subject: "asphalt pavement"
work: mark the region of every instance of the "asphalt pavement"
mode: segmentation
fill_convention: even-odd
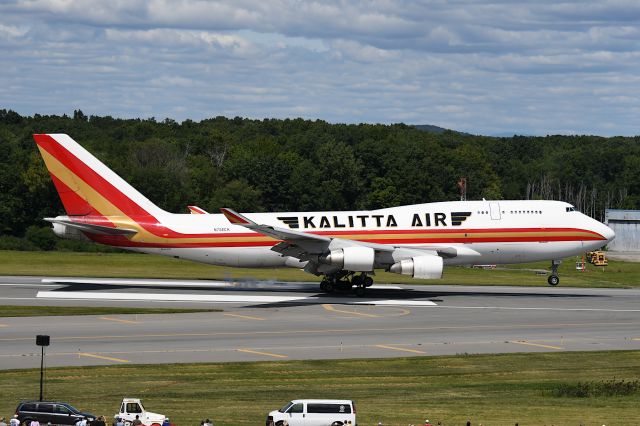
[[[350,294],[321,294],[316,283],[290,283],[255,281],[230,282],[195,280],[152,280],[38,277],[0,277],[0,305],[123,306],[131,308],[131,314],[57,317],[0,318],[0,369],[39,368],[40,350],[35,344],[36,334],[49,334],[52,340],[46,354],[47,366],[65,366],[148,363],[254,361],[262,360],[368,358],[426,356],[443,354],[640,349],[640,289],[581,289],[577,288],[419,285],[376,285],[362,299]],[[219,308],[224,311],[187,314],[145,315],[135,313],[141,307],[178,307]]]

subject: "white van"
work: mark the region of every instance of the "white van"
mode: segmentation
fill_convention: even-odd
[[[266,420],[266,426],[283,426],[286,422],[290,426],[345,426],[350,425],[357,426],[356,421],[356,411],[355,406],[352,400],[334,400],[307,399],[303,400],[293,400],[289,402],[280,409],[269,413]]]

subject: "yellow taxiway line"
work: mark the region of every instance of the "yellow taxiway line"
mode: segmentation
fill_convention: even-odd
[[[379,315],[364,313],[353,311],[337,309],[334,306],[330,304],[323,304],[322,306],[325,310],[335,312],[347,314],[356,315],[365,317],[376,318],[380,317]]]
[[[130,362],[129,360],[125,360],[125,359],[111,357],[94,354],[93,353],[79,352],[78,355],[88,357],[100,359],[113,361],[116,362],[126,363]]]
[[[236,351],[246,353],[262,355],[277,358],[288,358],[288,356],[284,355],[271,353],[267,352],[256,351],[248,349],[236,349]]]
[[[100,317],[101,320],[111,321],[116,322],[132,324],[139,324],[139,321],[128,320],[115,318],[107,317]]]
[[[565,349],[562,347],[554,346],[541,344],[533,343],[525,341],[510,341],[509,343],[519,344],[524,345],[539,347],[551,349],[561,350]]]
[[[257,331],[246,331],[236,332],[228,331],[216,332],[152,333],[114,334],[83,336],[64,336],[56,337],[56,341],[68,341],[116,339],[129,339],[171,337],[204,337],[227,336],[267,336],[291,334],[298,334],[345,333],[410,331],[422,332],[433,330],[510,330],[536,328],[556,328],[560,326],[578,328],[589,326],[635,325],[635,322],[596,322],[594,323],[529,324],[510,325],[442,326],[417,326],[395,327],[350,327],[318,329],[300,329]],[[19,341],[32,341],[33,335],[18,337],[0,338],[0,342]],[[355,312],[351,313],[360,314]]]
[[[426,354],[427,352],[422,351],[418,350],[403,348],[399,348],[394,346],[386,345],[375,345],[375,347],[386,349],[388,349],[412,353],[422,354]]]
[[[265,318],[256,317],[252,316],[236,314],[228,313],[224,313],[223,316],[227,316],[240,318],[247,319],[262,321],[266,320],[265,319]]]

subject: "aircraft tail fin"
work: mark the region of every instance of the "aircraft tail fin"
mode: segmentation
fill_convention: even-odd
[[[35,134],[34,139],[42,156],[57,190],[68,216],[82,216],[86,215],[142,217],[151,215],[157,218],[165,212],[149,200],[66,134]]]

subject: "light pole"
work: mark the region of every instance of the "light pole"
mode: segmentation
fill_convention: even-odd
[[[40,378],[40,396],[39,400],[42,401],[43,399],[43,386],[44,356],[44,347],[49,346],[50,342],[50,335],[36,335],[36,344],[41,347],[41,355]]]

